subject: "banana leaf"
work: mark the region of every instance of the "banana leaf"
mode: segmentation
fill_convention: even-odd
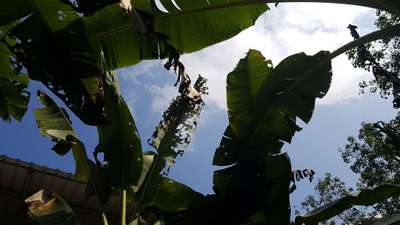
[[[227,166],[239,161],[242,156],[249,153],[265,155],[266,154],[278,154],[284,142],[290,142],[295,132],[301,129],[296,124],[297,117],[307,123],[309,122],[313,113],[316,98],[322,98],[328,90],[331,82],[331,67],[330,62],[319,70],[314,72],[305,80],[300,80],[301,75],[308,69],[328,56],[329,52],[320,52],[313,56],[308,56],[303,53],[292,55],[282,61],[277,67],[273,68],[271,61],[265,59],[260,52],[251,49],[247,56],[241,60],[234,70],[228,75],[227,84],[227,99],[229,119],[229,124],[214,157],[214,165],[221,166]],[[239,150],[250,146],[252,146],[243,152]]]
[[[39,108],[34,110],[34,114],[41,136],[47,136],[57,143],[52,148],[57,154],[64,155],[69,152],[72,147],[73,155],[76,167],[75,172],[75,178],[84,182],[88,181],[90,174],[90,164],[86,152],[86,150],[83,144],[79,139],[73,127],[69,117],[65,109],[61,108],[47,95],[43,92],[39,90],[37,94],[39,99],[44,106],[44,108]]]
[[[243,30],[253,25],[256,19],[269,8],[267,5],[261,1],[229,0],[221,0],[209,2],[204,0],[182,1],[175,1],[180,8],[178,9],[172,5],[170,1],[160,1],[170,10],[166,13],[159,10],[153,0],[149,1],[145,0],[135,0],[132,4],[138,12],[135,13],[143,12],[141,17],[147,25],[146,29],[152,31],[163,34],[168,37],[168,42],[182,53],[190,53],[225,40],[234,36]],[[94,49],[104,48],[106,59],[109,64],[110,69],[114,69],[134,64],[138,62],[143,58],[155,57],[154,52],[157,46],[155,38],[147,37],[142,37],[135,32],[138,27],[138,17],[129,16],[117,3],[98,11],[92,16],[84,19],[87,34]]]
[[[160,187],[159,185],[162,180],[160,174],[167,165],[166,174],[168,173],[170,167],[174,164],[177,157],[182,156],[191,141],[192,136],[197,126],[197,122],[200,116],[201,111],[204,105],[201,95],[206,93],[207,89],[206,85],[206,81],[203,77],[199,76],[192,88],[190,82],[186,84],[178,97],[174,99],[169,108],[163,113],[163,119],[156,128],[152,136],[148,141],[157,151],[150,169],[143,184],[138,191],[140,207],[145,207],[153,204],[154,198],[157,194]]]
[[[179,212],[187,209],[191,207],[195,203],[200,200],[205,196],[193,190],[189,187],[185,185],[168,178],[162,177],[160,184],[160,188],[158,193],[154,200],[154,206],[162,210],[170,212]]]
[[[9,48],[10,46],[14,46],[16,44],[16,40],[7,36],[7,33],[13,28],[19,24],[19,21],[15,21],[7,25],[0,27],[0,97],[0,117],[5,121],[10,121],[12,117],[18,121],[20,121],[24,115],[27,110],[30,94],[26,89],[29,83],[29,79],[26,75],[20,74],[18,66],[14,61],[13,54]]]
[[[394,215],[385,216],[382,218],[380,218],[370,223],[364,224],[367,225],[391,225],[398,224],[399,221],[400,223],[400,214],[392,214]]]
[[[17,121],[21,121],[22,117],[23,117],[27,110],[30,97],[30,93],[26,89],[28,85],[29,81],[28,77],[19,75],[18,77],[13,77],[12,79],[6,78],[0,78],[0,117],[5,121],[11,121],[11,117],[17,120]]]
[[[298,216],[295,219],[295,225],[308,224],[316,224],[322,221],[329,219],[354,206],[369,206],[379,202],[383,201],[388,198],[398,196],[400,193],[400,185],[386,184],[370,189],[366,189],[349,195],[336,200],[326,205],[316,209],[304,215]]]
[[[96,156],[103,152],[107,170],[108,178],[112,186],[124,188],[130,185],[136,185],[142,172],[142,167],[143,159],[141,142],[137,128],[128,106],[120,94],[116,74],[111,72],[107,72],[102,80],[104,91],[104,98],[105,112],[107,119],[110,123],[98,126],[99,142],[95,150],[96,161],[98,165],[102,164]]]

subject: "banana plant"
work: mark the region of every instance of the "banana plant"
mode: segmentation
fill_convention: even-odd
[[[137,219],[136,215],[151,206],[155,206],[161,210],[172,212],[178,212],[186,209],[195,201],[202,198],[202,195],[182,184],[174,181],[160,174],[163,169],[172,166],[171,162],[187,148],[196,126],[203,104],[201,94],[206,92],[205,79],[201,77],[196,81],[193,87],[188,82],[179,96],[172,102],[171,106],[164,114],[164,119],[157,128],[151,142],[158,152],[147,152],[143,154],[139,135],[134,121],[126,104],[120,95],[117,79],[114,73],[106,72],[100,80],[92,79],[84,81],[90,96],[98,101],[104,101],[106,115],[109,123],[98,127],[99,137],[99,143],[94,152],[96,163],[88,159],[85,148],[73,128],[66,110],[60,107],[47,95],[43,91],[38,91],[39,99],[45,107],[37,109],[34,112],[40,132],[44,136],[48,136],[56,143],[52,150],[63,156],[72,148],[76,166],[75,178],[88,183],[86,193],[88,198],[94,195],[98,197],[102,205],[106,203],[112,193],[121,193],[123,204],[121,213],[123,222],[127,220],[125,210],[127,199],[130,203],[138,205],[138,210],[133,217],[129,216],[130,220]],[[100,161],[97,157],[99,152],[104,153],[104,161]]]
[[[320,52],[313,56],[308,56],[303,53],[293,55],[285,59],[274,68],[270,60],[266,60],[259,51],[250,50],[245,58],[240,60],[235,69],[228,75],[227,84],[227,97],[229,124],[214,157],[213,165],[229,167],[214,172],[214,189],[216,193],[224,198],[231,198],[235,196],[246,196],[242,201],[251,202],[254,208],[250,213],[260,212],[264,219],[266,224],[289,224],[289,187],[292,171],[289,156],[281,151],[284,142],[290,142],[295,132],[302,129],[295,124],[298,117],[308,124],[313,113],[316,98],[322,98],[329,89],[332,75],[330,62],[326,63],[323,67],[311,73],[307,79],[299,80],[307,69],[329,57],[329,52]],[[241,219],[251,218],[251,213]]]

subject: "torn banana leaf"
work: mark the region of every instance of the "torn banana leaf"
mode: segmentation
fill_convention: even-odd
[[[39,100],[46,107],[42,108],[34,109],[34,115],[41,135],[50,137],[56,143],[52,149],[58,154],[64,155],[71,149],[72,145],[68,140],[67,142],[67,136],[71,135],[72,136],[77,137],[77,135],[71,124],[71,121],[65,109],[58,107],[56,103],[46,94],[38,89],[37,95]]]
[[[44,190],[42,189],[25,200],[28,210],[28,216],[37,223],[41,225],[80,225],[72,209],[65,200],[55,193],[49,190]]]
[[[168,162],[169,166],[173,164],[178,156],[181,156],[188,146],[197,127],[198,122],[204,103],[201,98],[197,98],[193,92],[200,93],[204,93],[206,80],[200,76],[194,85],[193,89],[189,88],[187,89],[192,91],[183,92],[181,95],[174,99],[168,109],[163,113],[163,119],[156,128],[152,136],[148,141],[150,145],[157,149],[159,156]]]

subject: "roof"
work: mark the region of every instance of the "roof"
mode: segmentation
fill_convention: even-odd
[[[78,217],[82,225],[101,224],[100,205],[96,197],[85,200],[85,193],[86,183],[80,181],[74,178],[72,174],[31,163],[28,163],[17,159],[13,159],[6,156],[0,156],[0,218],[8,218],[10,220],[20,220],[25,217],[24,204],[24,199],[42,189],[49,189],[55,192],[68,202]],[[113,196],[104,207],[104,210],[107,215],[110,225],[118,222],[121,200],[117,197]],[[129,214],[134,209],[132,205],[128,205],[127,213]]]

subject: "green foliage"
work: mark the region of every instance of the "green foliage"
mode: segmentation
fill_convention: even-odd
[[[5,26],[0,27],[0,96],[0,117],[5,121],[11,121],[11,116],[18,121],[20,121],[27,110],[30,94],[26,89],[29,83],[29,78],[25,75],[19,74],[20,72],[14,62],[13,54],[9,48],[10,47],[16,45],[16,40],[13,38],[7,37],[7,32],[12,28],[18,25],[18,21],[9,24]]]
[[[399,154],[397,141],[400,136],[398,133],[400,117],[398,116],[389,122],[367,123],[363,123],[362,128],[360,129],[358,137],[348,137],[348,143],[341,152],[344,161],[349,164],[352,171],[360,175],[358,186],[360,190],[364,188],[387,184],[398,184],[399,180]],[[344,183],[340,181],[338,177],[332,178],[329,174],[322,181],[321,179],[315,187],[317,198],[309,195],[302,204],[303,208],[308,211],[319,207],[330,202],[335,198],[342,197],[350,192],[352,189],[347,189]],[[397,212],[399,208],[399,197],[394,196],[377,203],[367,210],[363,210],[359,208],[355,208],[345,211],[337,217],[345,223],[360,224],[366,221],[370,221],[378,215],[387,216],[391,215]],[[326,223],[334,223],[332,220]]]
[[[378,124],[392,129],[398,131],[400,124],[400,116],[398,116],[394,119],[385,123],[364,123],[360,129],[358,137],[348,137],[348,144],[341,151],[343,159],[347,164],[349,164],[352,171],[360,175],[359,184],[362,187],[369,187],[379,185],[386,183],[397,184],[400,180],[400,172],[399,149],[394,145],[390,136],[381,130]],[[393,198],[380,203],[373,207],[381,214],[388,215],[395,213],[400,207],[399,198]]]

